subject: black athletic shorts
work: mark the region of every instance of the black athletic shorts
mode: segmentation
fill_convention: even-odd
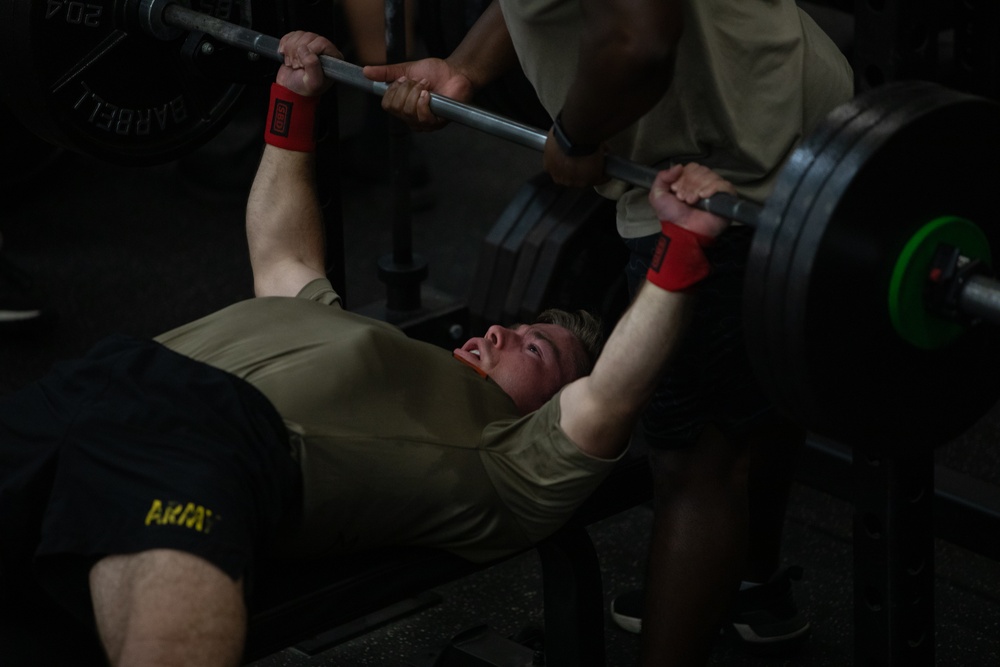
[[[742,324],[743,282],[753,229],[735,225],[729,229],[705,252],[712,265],[712,273],[691,290],[697,295],[692,319],[670,364],[641,419],[642,431],[648,444],[655,448],[683,448],[694,444],[707,424],[713,424],[733,438],[750,429],[780,419],[770,400],[756,381],[744,343]],[[630,293],[635,294],[645,277],[659,234],[624,241],[631,253],[626,270]]]
[[[286,429],[276,410],[258,390],[237,377],[178,354],[155,342],[114,336],[98,344],[81,360],[58,364],[44,379],[0,400],[0,574],[8,588],[29,590],[37,584],[84,621],[91,615],[86,572],[104,555],[133,553],[156,548],[180,549],[210,561],[234,579],[250,577],[255,555],[297,520],[301,505],[301,473],[290,453]]]

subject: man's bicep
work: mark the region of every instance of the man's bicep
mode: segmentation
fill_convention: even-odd
[[[560,404],[560,427],[579,449],[587,454],[598,458],[611,459],[618,457],[627,446],[631,432],[633,420],[628,416],[614,413],[590,391],[590,377],[584,377],[575,381],[563,389],[559,396]]]

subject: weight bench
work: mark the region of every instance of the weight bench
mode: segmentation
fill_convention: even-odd
[[[364,618],[428,592],[432,588],[495,565],[519,554],[487,563],[474,563],[443,551],[427,548],[400,547],[383,549],[289,566],[262,567],[251,608],[245,661],[250,662],[311,639],[335,627],[354,626],[365,632]],[[543,584],[545,664],[549,667],[603,667],[605,663],[604,632],[604,598],[598,557],[586,527],[647,501],[652,497],[652,481],[644,444],[635,437],[628,452],[564,527],[535,547],[540,557]]]

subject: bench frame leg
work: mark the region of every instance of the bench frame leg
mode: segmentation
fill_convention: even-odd
[[[537,545],[541,561],[545,623],[544,632],[546,667],[601,667],[605,666],[604,615],[604,598],[599,559],[588,532],[583,526],[569,526]]]

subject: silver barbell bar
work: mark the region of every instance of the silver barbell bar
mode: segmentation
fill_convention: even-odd
[[[278,51],[279,39],[190,9],[171,0],[140,0],[139,19],[143,29],[156,38],[165,40],[176,38],[184,31],[196,31],[210,35],[222,43],[260,55],[277,62],[283,62],[283,57]],[[431,92],[430,109],[434,114],[534,150],[544,151],[548,133],[505,117]],[[1000,282],[984,276],[972,276],[963,288],[959,300],[961,309],[968,314],[1000,324]],[[754,227],[758,226],[764,209],[761,205],[726,193],[718,193],[697,202],[698,208]],[[388,88],[388,83],[371,81],[364,76],[361,67],[333,57],[320,55],[323,72],[332,80],[381,97]],[[641,188],[650,190],[658,170],[614,155],[607,155],[605,165],[606,174]]]
[[[187,31],[203,32],[227,45],[254,53],[277,62],[283,62],[283,57],[278,51],[279,39],[193,10],[169,0],[141,0],[139,15],[141,27],[149,34],[159,39],[172,39]],[[431,92],[430,109],[436,115],[522,146],[543,152],[548,133],[505,117]],[[762,210],[759,205],[726,193],[718,193],[697,203],[698,208],[756,227]],[[323,72],[332,80],[378,96],[383,96],[389,84],[369,80],[363,75],[361,67],[337,58],[320,55]],[[605,172],[609,176],[647,190],[651,188],[658,170],[614,155],[607,155],[605,162]]]

